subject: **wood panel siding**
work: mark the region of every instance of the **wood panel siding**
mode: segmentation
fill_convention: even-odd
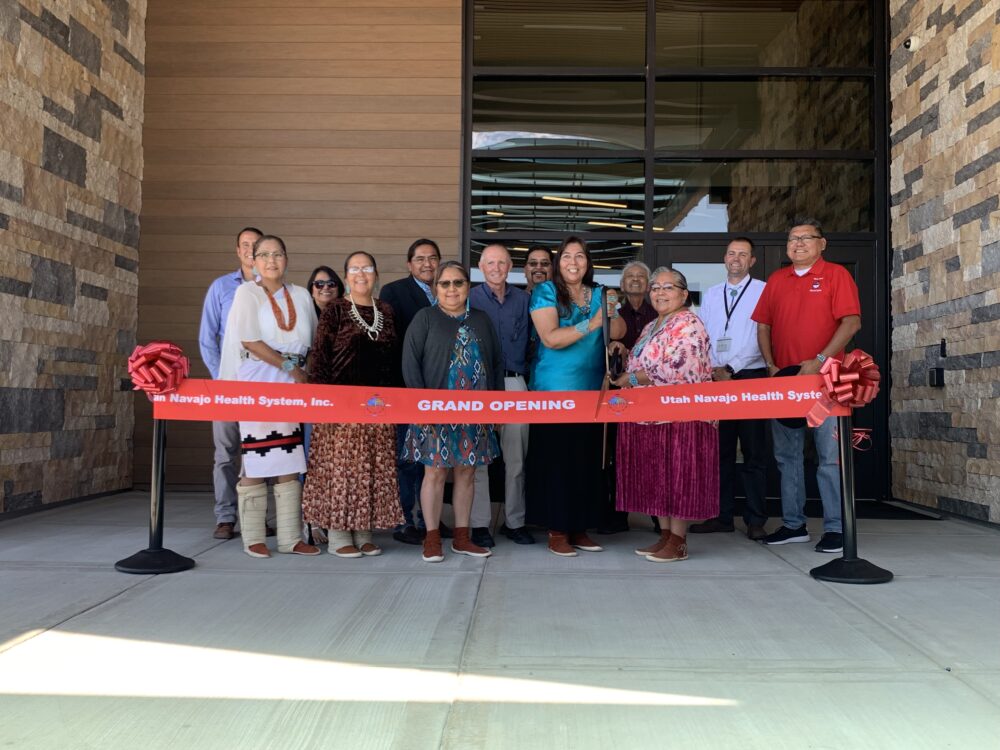
[[[460,230],[461,85],[462,7],[461,0],[273,0],[149,0],[147,13],[143,204],[141,214],[138,340],[168,339],[179,344],[192,359],[192,376],[207,376],[196,345],[202,302],[210,281],[236,267],[234,232],[252,224],[286,239],[290,256],[289,277],[302,284],[313,267],[322,263],[339,268],[348,253],[362,248],[377,256],[384,283],[405,274],[405,249],[415,237],[428,236],[440,241],[445,256],[456,257]],[[174,486],[208,486],[211,480],[212,442],[208,423],[176,423],[169,426],[167,482]],[[151,418],[147,400],[136,398],[135,484],[147,484],[150,476]]]

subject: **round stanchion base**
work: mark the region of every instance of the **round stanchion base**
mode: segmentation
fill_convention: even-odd
[[[154,574],[173,573],[191,569],[195,566],[195,560],[185,557],[168,549],[146,549],[115,563],[115,569],[120,572],[134,574]]]
[[[813,578],[823,581],[848,584],[874,584],[887,583],[893,579],[893,573],[877,566],[863,559],[854,558],[850,560],[839,558],[810,570],[810,574]]]

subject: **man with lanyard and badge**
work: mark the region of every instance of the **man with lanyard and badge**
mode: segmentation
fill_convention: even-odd
[[[765,287],[765,282],[750,277],[749,273],[756,261],[752,240],[739,236],[730,242],[724,256],[727,280],[708,289],[703,295],[699,314],[709,335],[713,381],[739,380],[767,377],[768,371],[757,342],[757,326],[751,316]],[[741,475],[746,504],[743,515],[748,538],[761,541],[766,535],[766,462],[765,449],[766,419],[722,420],[719,425],[720,493],[719,516],[689,527],[689,533],[733,532],[735,528],[733,521],[738,480]],[[738,466],[736,448],[738,440],[743,456],[742,470]]]

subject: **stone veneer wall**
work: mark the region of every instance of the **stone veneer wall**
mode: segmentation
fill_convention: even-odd
[[[898,498],[975,518],[1000,523],[1000,293],[1000,4],[994,0],[891,0],[890,87],[891,96],[892,356],[891,418],[893,493]],[[928,387],[928,369],[944,367],[945,387]],[[910,51],[902,46],[908,36],[919,41]],[[946,357],[939,356],[941,339],[947,342]]]
[[[125,357],[135,345],[140,195],[143,160],[141,142],[144,92],[145,0],[0,0],[0,67],[4,73],[0,111],[3,133],[0,143],[0,489],[0,513],[24,510],[44,504],[130,487],[132,467],[133,397],[123,382]]]

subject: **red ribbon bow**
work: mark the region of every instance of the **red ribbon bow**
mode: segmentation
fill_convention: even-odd
[[[189,373],[189,361],[180,348],[173,343],[162,341],[156,341],[143,346],[137,346],[128,360],[128,371],[136,390],[141,390],[150,395],[165,394],[176,390]]]
[[[812,427],[820,426],[829,414],[832,406],[836,403],[852,408],[862,407],[873,401],[879,391],[880,373],[871,356],[859,349],[856,349],[846,355],[843,361],[828,357],[820,371],[827,392],[813,407],[807,416],[807,423]]]

